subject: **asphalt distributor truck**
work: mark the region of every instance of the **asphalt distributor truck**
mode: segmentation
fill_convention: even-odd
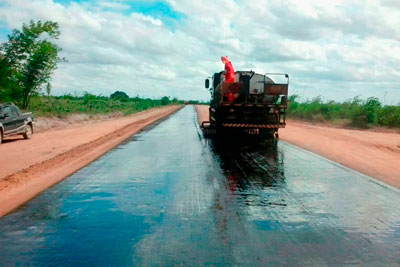
[[[224,80],[224,72],[213,73],[213,76],[205,80],[205,87],[211,92],[211,98],[209,110],[209,121],[202,122],[202,128],[207,135],[211,135],[229,132],[243,133],[253,135],[258,135],[263,139],[274,138],[278,138],[278,128],[285,128],[285,114],[287,107],[287,101],[289,81],[289,74],[274,73],[260,74],[250,71],[235,71],[235,81],[227,84]],[[270,77],[277,77],[282,82],[278,83],[274,82]]]

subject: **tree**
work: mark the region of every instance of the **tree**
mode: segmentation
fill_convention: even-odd
[[[378,98],[374,97],[369,97],[371,98],[368,98],[363,107],[364,110],[363,110],[368,121],[368,123],[377,123],[378,121],[378,111],[381,107],[382,106]]]
[[[0,47],[0,54],[2,55],[5,67],[7,70],[7,84],[12,84],[11,93],[13,99],[19,102],[23,108],[27,108],[31,96],[37,94],[40,90],[41,86],[49,81],[53,72],[56,68],[58,62],[66,60],[58,57],[58,53],[62,50],[52,41],[59,38],[60,33],[58,23],[50,21],[43,22],[39,21],[38,22],[30,21],[29,25],[23,23],[22,30],[14,29],[8,37],[8,42],[4,43]]]
[[[46,92],[47,96],[50,96],[51,90],[51,85],[49,81],[46,86]]]
[[[4,56],[1,53],[0,56],[0,102],[8,100],[9,91],[8,86],[9,82],[8,78],[9,74],[9,70],[8,65],[5,60]]]
[[[20,89],[16,80],[11,79],[11,78],[15,72],[11,69],[4,56],[4,55],[0,54],[0,102],[12,101],[12,100],[19,90]]]
[[[124,92],[120,91],[115,91],[114,93],[110,95],[110,98],[115,99],[126,99],[130,97]]]
[[[170,99],[168,98],[170,97],[165,96],[161,98],[161,104],[163,105],[167,105],[171,103]]]

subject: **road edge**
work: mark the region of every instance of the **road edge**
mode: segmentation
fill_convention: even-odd
[[[315,152],[311,151],[284,140],[279,140],[279,142],[283,143],[292,147],[305,153],[307,153],[315,157],[321,158],[330,163],[334,165],[351,173],[355,174],[361,178],[368,180],[368,181],[384,188],[387,189],[391,190],[395,192],[400,193],[400,188],[398,188],[379,179],[360,172],[357,170],[347,166],[343,165],[324,156]]]

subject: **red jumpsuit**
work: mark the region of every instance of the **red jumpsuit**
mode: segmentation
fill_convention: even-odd
[[[235,76],[234,69],[231,62],[228,60],[226,60],[225,63],[225,82],[228,83],[233,83],[235,79]]]
[[[221,87],[221,92],[225,92],[227,91],[230,93],[227,93],[227,101],[230,102],[234,102],[235,97],[233,92],[230,91],[230,88],[233,83],[234,83],[235,77],[234,69],[231,62],[230,62],[226,56],[222,56],[221,59],[225,66],[224,81],[224,83],[221,83],[222,89]]]

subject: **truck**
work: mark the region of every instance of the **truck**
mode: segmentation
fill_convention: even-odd
[[[205,80],[205,87],[211,92],[211,99],[209,109],[209,121],[202,122],[202,128],[206,134],[217,134],[229,131],[257,135],[263,138],[278,138],[278,128],[284,128],[286,124],[285,117],[287,106],[287,102],[289,83],[289,75],[285,73],[274,73],[260,74],[253,71],[235,71],[235,79],[233,83],[226,83],[224,80],[224,71],[214,74]],[[275,82],[271,77],[279,80],[281,82]]]
[[[33,117],[32,113],[22,113],[18,107],[12,103],[0,103],[0,145],[5,137],[17,135],[22,135],[26,139],[30,139],[33,134]]]

